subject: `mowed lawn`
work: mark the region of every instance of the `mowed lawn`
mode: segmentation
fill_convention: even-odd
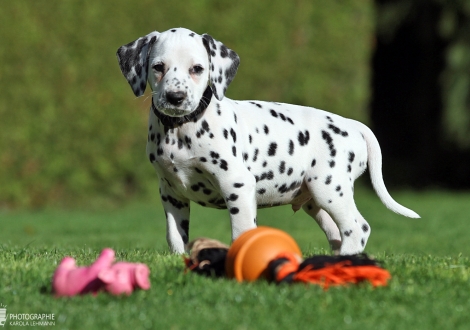
[[[381,260],[393,276],[388,286],[374,289],[366,284],[356,286],[331,288],[326,291],[316,286],[294,285],[275,286],[262,281],[240,284],[228,279],[209,279],[185,272],[182,257],[169,255],[166,246],[164,213],[158,200],[136,202],[117,208],[58,210],[0,212],[0,305],[7,305],[7,313],[54,313],[56,329],[331,329],[340,327],[350,329],[468,329],[470,322],[470,193],[428,192],[391,192],[396,200],[420,214],[422,219],[409,219],[395,214],[385,208],[371,190],[357,188],[356,201],[359,209],[373,229],[365,252]],[[90,264],[104,247],[116,249],[117,259],[147,263],[151,270],[151,290],[135,292],[130,296],[116,297],[105,294],[56,299],[50,294],[50,278],[59,261],[66,255],[74,256],[80,265]],[[301,211],[294,214],[289,206],[259,210],[258,223],[284,229],[296,239],[305,256],[329,252],[325,237],[315,222]],[[227,212],[203,208],[193,204],[190,232],[191,238],[203,236],[230,242],[230,224]],[[6,328],[16,328],[7,321]]]

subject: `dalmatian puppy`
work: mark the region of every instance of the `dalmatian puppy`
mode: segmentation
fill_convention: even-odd
[[[417,214],[394,201],[385,188],[381,171],[381,151],[376,138],[369,128],[359,122],[313,108],[273,102],[257,101],[235,101],[223,96],[238,70],[239,58],[235,52],[207,34],[199,35],[181,27],[160,33],[153,32],[119,48],[117,52],[118,61],[122,72],[137,97],[142,96],[148,83],[152,92],[152,104],[149,116],[147,154],[160,179],[160,194],[167,221],[167,239],[170,250],[176,253],[184,253],[189,237],[190,200],[207,207],[229,210],[233,240],[243,232],[256,227],[257,208],[291,204],[294,211],[301,209],[315,219],[325,233],[334,254],[348,255],[363,252],[371,231],[370,226],[357,209],[353,197],[353,181],[363,173],[368,165],[373,186],[381,201],[392,211],[411,218],[419,218]]]

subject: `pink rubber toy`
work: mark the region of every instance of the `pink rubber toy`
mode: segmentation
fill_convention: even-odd
[[[70,257],[65,257],[61,262],[54,273],[52,282],[53,290],[56,296],[73,296],[78,294],[95,293],[101,290],[106,290],[113,294],[131,293],[133,289],[139,287],[143,289],[147,289],[151,286],[148,279],[149,273],[149,268],[144,264],[136,264],[123,262],[119,262],[113,265],[115,253],[112,249],[106,248],[101,253],[97,260],[90,267],[77,267],[74,259]]]
[[[150,283],[148,278],[150,272],[147,265],[138,263],[118,262],[113,265],[109,268],[101,271],[98,275],[99,279],[104,282],[106,291],[110,292],[111,294],[118,295],[124,293],[128,295],[131,294],[134,289],[138,287],[145,290],[150,289]]]

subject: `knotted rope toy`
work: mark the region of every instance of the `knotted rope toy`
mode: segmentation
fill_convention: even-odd
[[[204,238],[195,240],[189,244],[191,251],[190,257],[185,259],[186,266],[190,270],[202,275],[220,277],[225,276],[236,279],[240,282],[245,281],[252,281],[263,278],[275,283],[291,283],[300,282],[321,285],[325,290],[332,286],[354,284],[367,281],[374,286],[385,286],[391,277],[388,271],[382,268],[377,261],[364,254],[345,256],[328,256],[324,255],[312,256],[302,261],[300,249],[294,239],[284,232],[270,227],[259,227],[242,234],[230,247],[215,240]]]

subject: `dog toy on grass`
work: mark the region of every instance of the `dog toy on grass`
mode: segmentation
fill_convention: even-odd
[[[242,281],[251,281],[262,278],[279,283],[286,283],[299,282],[317,284],[326,289],[332,285],[343,285],[368,281],[374,286],[384,286],[391,277],[388,271],[380,267],[378,262],[363,254],[348,256],[315,256],[302,260],[300,250],[296,242],[285,232],[269,227],[258,227],[244,233],[229,247],[217,241],[205,239],[198,239],[189,244],[192,249],[190,257],[185,260],[186,266],[192,271],[209,276],[225,276]]]
[[[65,257],[54,272],[52,283],[53,291],[56,296],[72,296],[80,294],[93,293],[103,290],[115,295],[119,295],[124,293],[128,295],[135,289],[140,288],[146,290],[150,288],[149,275],[150,271],[145,264],[137,263],[118,262],[113,264],[116,255],[112,249],[106,248],[101,253],[97,260],[91,265],[87,267],[77,267],[74,259],[70,257]]]

